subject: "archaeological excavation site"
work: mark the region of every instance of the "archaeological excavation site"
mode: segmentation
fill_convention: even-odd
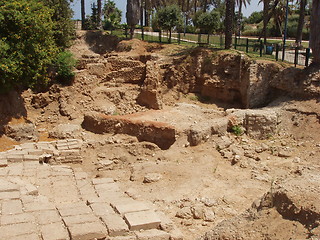
[[[320,239],[320,70],[318,66],[298,67],[285,63],[252,58],[238,51],[143,42],[137,39],[120,41],[117,37],[93,31],[78,31],[76,40],[70,50],[78,60],[73,82],[69,85],[54,84],[44,91],[13,91],[0,97],[0,240],[247,240]]]

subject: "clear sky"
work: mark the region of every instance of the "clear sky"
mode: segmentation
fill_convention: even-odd
[[[263,7],[263,5],[262,3],[258,4],[259,2],[259,0],[251,0],[251,4],[245,8],[243,8],[243,13],[245,17],[249,16],[252,12],[257,11],[261,11]],[[80,1],[82,0],[73,0],[75,1],[71,4],[74,11],[74,19],[79,19],[81,18]],[[122,22],[125,22],[126,2],[128,1],[124,0],[114,0],[114,1],[119,9],[122,11]],[[86,2],[86,15],[89,15],[91,12],[91,4],[97,1],[95,0],[85,0]]]

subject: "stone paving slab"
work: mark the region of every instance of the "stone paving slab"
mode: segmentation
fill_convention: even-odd
[[[154,229],[151,230],[144,231],[138,232],[136,232],[137,240],[169,240],[171,235],[166,232],[160,230]]]
[[[37,226],[35,223],[29,223],[31,222],[27,223],[19,223],[11,225],[1,225],[0,228],[0,239],[3,240],[15,239],[17,237],[15,236],[24,235],[35,233],[38,233]]]
[[[0,223],[1,227],[3,225],[15,224],[20,223],[29,223],[31,222],[35,223],[36,221],[36,219],[34,215],[30,213],[19,213],[19,214],[1,215],[0,219]]]
[[[53,223],[41,226],[41,233],[43,240],[69,240],[69,235],[67,230],[62,222],[56,222],[58,223]]]
[[[161,220],[160,219],[156,214],[154,211],[150,210],[146,211],[134,212],[127,213],[123,216],[128,225],[130,230],[134,231],[143,229],[144,230],[152,229],[154,228],[158,228],[160,225]]]
[[[159,219],[151,209],[147,202],[134,200],[121,191],[120,184],[111,178],[91,178],[80,168],[73,168],[67,165],[52,165],[37,161],[23,161],[16,163],[7,162],[8,166],[0,167],[0,240],[15,240],[20,239],[29,240],[60,240],[64,239],[71,240],[77,239],[82,240],[97,239],[124,240],[137,240],[137,236],[133,231],[154,228],[159,228]],[[49,142],[32,144],[23,144],[8,152],[12,155],[14,151],[29,152],[33,155],[39,154],[47,149],[59,150]],[[72,151],[73,147],[78,147],[77,142],[59,141],[59,146],[68,145],[68,153],[76,153],[79,151]],[[0,161],[7,154],[0,153]]]
[[[144,211],[150,210],[150,209],[144,202],[138,201],[134,201],[132,202],[127,202],[129,203],[122,202],[124,203],[119,202],[111,203],[111,205],[117,212],[123,216],[127,213],[133,212]]]
[[[121,216],[115,213],[111,213],[101,216],[102,221],[104,222],[107,227],[109,235],[110,236],[119,236],[124,235],[129,232],[129,229],[127,225]]]
[[[70,235],[72,240],[81,240],[98,239],[102,239],[106,237],[107,237],[107,230],[105,226],[101,223],[99,222],[96,222],[92,223],[86,223],[73,225],[69,227],[68,227]]]

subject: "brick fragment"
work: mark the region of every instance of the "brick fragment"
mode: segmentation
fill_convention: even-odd
[[[117,212],[123,216],[125,214],[130,212],[134,212],[150,210],[150,209],[144,202],[138,201],[134,201],[126,203],[122,203],[114,202],[116,203],[111,203],[111,205]]]
[[[2,207],[1,211],[2,215],[11,214],[15,214],[22,213],[22,204],[20,200],[7,200],[9,201],[5,201],[2,203]]]
[[[30,223],[20,223],[12,225],[4,225],[0,226],[0,239],[4,239],[2,240],[9,239],[16,239],[16,236],[22,235],[26,235],[34,233],[37,233],[37,227],[35,223]]]
[[[1,214],[0,221],[1,225],[15,224],[20,223],[29,223],[31,222],[35,223],[36,221],[36,219],[33,214],[29,213],[20,213],[20,214],[2,215]]]

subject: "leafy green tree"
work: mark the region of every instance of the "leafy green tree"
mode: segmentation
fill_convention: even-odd
[[[73,21],[72,20],[73,12],[71,8],[70,7],[70,1],[68,0],[41,0],[44,4],[46,6],[53,10],[52,15],[52,20],[54,24],[54,36],[56,43],[61,49],[66,48],[71,46],[71,41],[74,37],[75,33],[75,26]]]
[[[198,11],[193,20],[194,25],[198,28],[200,29],[201,33],[207,33],[208,35],[207,43],[208,41],[209,43],[209,38],[210,34],[211,34],[219,28],[220,22],[220,17],[218,12],[213,10],[210,12],[202,12]]]
[[[53,11],[37,0],[2,0],[0,4],[0,90],[6,90],[13,88],[18,88],[35,87],[46,83],[48,79],[47,69],[56,57],[58,50],[55,43],[54,32],[54,24],[52,20]]]
[[[171,43],[172,30],[174,27],[178,27],[182,25],[182,20],[183,22],[182,15],[180,8],[176,5],[170,5],[160,9],[157,11],[157,15],[158,25],[161,29],[169,31],[169,43]]]
[[[250,24],[256,24],[260,23],[263,19],[263,15],[262,11],[256,12],[256,11],[252,13],[248,18],[246,22]]]
[[[84,28],[86,30],[95,30],[99,29],[99,22],[98,9],[95,3],[94,2],[91,6],[91,11],[92,9],[91,15],[86,16]]]
[[[121,21],[122,14],[121,10],[117,8],[114,1],[110,0],[108,0],[105,4],[103,9],[104,19],[104,29],[107,30],[111,30],[119,26]]]

